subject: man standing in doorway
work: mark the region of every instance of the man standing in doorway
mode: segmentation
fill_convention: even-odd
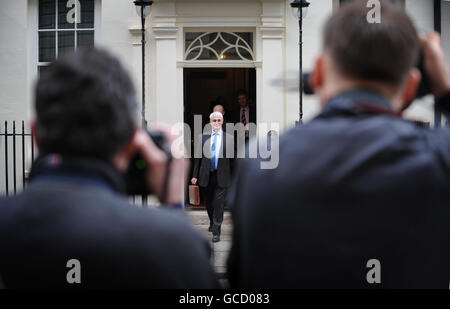
[[[248,101],[248,96],[245,90],[239,90],[237,94],[237,101],[240,107],[236,109],[232,112],[232,122],[236,124],[241,123],[244,127],[245,131],[244,131],[246,142],[249,138],[249,123],[256,123],[256,110],[253,106],[249,106]]]
[[[222,130],[223,116],[221,112],[213,112],[210,116],[210,121],[212,129],[210,134],[205,134],[201,135],[197,145],[197,155],[194,164],[192,184],[197,184],[201,187],[205,197],[205,202],[210,223],[209,232],[213,233],[212,241],[216,242],[220,241],[221,225],[223,221],[224,206],[226,191],[230,185],[231,179],[231,165],[234,152],[233,137]],[[232,147],[227,151],[227,146]]]

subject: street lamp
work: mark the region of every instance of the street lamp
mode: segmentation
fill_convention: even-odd
[[[303,120],[303,80],[302,55],[302,19],[306,16],[307,10],[310,4],[307,0],[295,0],[289,4],[298,19],[299,23],[299,80],[300,84],[299,91],[299,119],[298,124],[302,124]]]
[[[145,18],[151,15],[151,7],[154,1],[146,0],[135,0],[134,3],[136,7],[136,11],[141,18],[141,32],[142,36],[141,40],[142,50],[142,108],[141,112],[142,122],[142,126],[147,129],[147,123],[145,119],[145,42],[146,44],[145,37]]]

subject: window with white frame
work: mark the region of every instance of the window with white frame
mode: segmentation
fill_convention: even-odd
[[[58,56],[66,52],[75,50],[79,47],[90,46],[94,46],[94,9],[95,5],[94,0],[39,0],[38,15],[39,13],[38,24],[38,67],[40,72],[51,62],[58,58]]]
[[[255,60],[253,42],[253,32],[185,32],[185,53],[184,58],[188,61],[195,61],[210,60],[223,61],[232,60],[251,61]]]

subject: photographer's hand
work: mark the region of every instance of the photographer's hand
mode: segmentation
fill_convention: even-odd
[[[442,48],[440,35],[434,31],[430,31],[420,35],[420,39],[423,51],[424,51],[424,64],[427,76],[430,82],[430,86],[433,94],[438,97],[450,91],[450,69],[446,61],[444,52]]]
[[[189,166],[189,162],[184,157],[184,147],[182,143],[174,146],[174,142],[178,137],[170,132],[170,128],[161,125],[154,129],[161,132],[165,135],[172,150],[172,158],[170,166],[169,177],[167,184],[167,197],[165,201],[162,200],[164,181],[166,175],[167,163],[168,159],[164,152],[156,146],[146,132],[140,129],[136,132],[135,141],[136,148],[148,164],[147,175],[147,181],[151,189],[162,203],[173,205],[183,203],[183,193]]]

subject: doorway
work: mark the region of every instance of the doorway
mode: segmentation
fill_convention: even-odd
[[[212,111],[213,106],[219,101],[224,106],[225,111],[224,120],[231,122],[230,116],[232,111],[238,108],[236,95],[239,90],[245,90],[248,95],[248,105],[256,109],[256,70],[253,68],[184,68],[184,121],[191,129],[191,149],[194,149],[194,115],[201,115],[202,119],[202,129],[209,121],[209,116]],[[200,206],[191,206],[191,209],[204,209],[204,204],[202,196]],[[191,168],[188,179],[190,180],[192,175],[193,159],[191,159]],[[188,194],[187,196],[187,202],[189,202]]]

